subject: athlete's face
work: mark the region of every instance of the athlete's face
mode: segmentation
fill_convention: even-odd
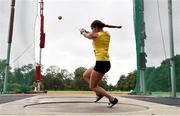
[[[96,27],[91,27],[93,33],[94,32],[99,32],[100,28]]]

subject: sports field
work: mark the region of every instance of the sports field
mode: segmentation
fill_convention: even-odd
[[[51,94],[94,94],[94,92],[92,91],[49,91],[46,93]],[[128,94],[128,91],[108,91],[108,93],[113,94]]]

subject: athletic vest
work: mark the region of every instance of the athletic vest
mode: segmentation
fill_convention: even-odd
[[[93,44],[95,54],[96,60],[97,61],[109,61],[109,52],[108,54],[110,39],[110,34],[107,32],[98,32],[98,37],[94,39],[92,44]]]

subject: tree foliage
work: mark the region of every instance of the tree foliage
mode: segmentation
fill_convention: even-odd
[[[170,70],[170,63],[169,59],[165,59],[167,60],[162,61],[160,66],[156,67],[147,67],[147,69],[145,71],[145,83],[146,91],[152,92],[153,91],[160,91],[164,92],[171,91],[171,87]],[[126,77],[125,75],[121,75],[116,85],[116,89],[119,90],[124,90],[128,91],[132,89],[133,90],[134,90],[136,82],[137,78],[136,75],[136,71],[135,71],[131,73],[129,73]],[[175,66],[176,84],[176,88],[179,93],[180,89],[180,55],[176,55],[173,59],[175,62]],[[136,86],[140,86],[141,85],[136,85]]]
[[[133,90],[135,88],[136,78],[136,71],[129,73],[127,76],[123,75],[121,75],[116,85],[117,90],[126,91]]]
[[[42,89],[49,90],[90,90],[88,85],[83,78],[83,74],[86,70],[86,68],[84,67],[80,67],[76,68],[74,72],[70,73],[67,69],[61,69],[60,67],[56,66],[51,66],[46,69],[44,74],[42,74]],[[165,59],[167,60],[162,61],[161,65],[157,67],[148,67],[145,71],[145,80],[146,90],[149,91],[171,91],[170,74],[170,68],[169,59]],[[7,86],[8,91],[17,91],[15,92],[29,91],[33,89],[33,84],[35,77],[34,73],[35,69],[34,65],[30,64],[28,64],[17,68],[11,69],[11,66],[8,75],[8,88]],[[116,90],[125,91],[129,91],[134,89],[136,84],[137,77],[136,76],[137,71],[133,71],[133,72],[128,73],[128,75],[121,75],[116,85],[109,84],[109,86],[107,83],[108,75],[104,75],[103,79],[102,80],[99,84],[98,86],[100,86],[110,91]],[[180,91],[180,55],[178,55],[173,58],[175,62],[176,66],[175,70],[176,74],[176,83],[177,91]],[[2,92],[3,85],[4,73],[6,64],[6,60],[0,60],[0,89]]]

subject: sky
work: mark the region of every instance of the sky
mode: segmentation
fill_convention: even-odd
[[[45,29],[47,34],[46,39],[46,47],[43,51],[43,56],[42,61],[48,65],[57,65],[64,68],[70,70],[68,71],[73,72],[77,67],[82,66],[88,68],[94,66],[95,60],[92,45],[92,41],[85,38],[80,34],[78,28],[84,28],[91,32],[90,25],[92,21],[98,19],[108,24],[117,25],[121,25],[124,27],[121,29],[110,29],[104,28],[111,33],[111,37],[110,48],[109,52],[112,66],[110,71],[107,73],[109,77],[108,78],[108,83],[116,84],[122,74],[126,75],[130,72],[134,71],[136,69],[135,40],[134,36],[133,17],[133,4],[131,0],[97,0],[52,0],[47,0],[45,4],[45,24]],[[57,19],[58,16],[62,16],[62,20]],[[48,60],[51,59],[51,61]]]
[[[144,0],[144,16],[146,32],[146,37],[147,35],[145,42],[146,46],[145,49],[147,56],[147,61],[148,59],[147,66],[159,66],[163,59],[164,60],[166,58],[170,58],[170,53],[169,30],[169,26],[168,7],[168,0],[154,0],[150,1],[148,0]],[[180,26],[180,22],[179,24],[180,16],[179,12],[180,10],[180,6],[179,8],[180,1],[178,0],[173,0],[172,3],[172,8],[173,14],[172,12],[173,26],[173,30],[174,50],[174,55],[180,54],[180,46],[179,48],[180,42],[180,38],[179,40],[180,32],[179,33]],[[164,49],[163,46],[163,40],[164,42]],[[165,50],[165,54],[164,52]]]
[[[109,31],[111,35],[110,47],[109,51],[111,63],[111,70],[107,73],[108,77],[108,84],[112,84],[115,85],[122,74],[126,75],[136,69],[136,53],[133,14],[133,0],[44,0],[44,9],[46,41],[44,50],[42,48],[42,61],[41,61],[45,68],[54,65],[60,67],[60,69],[66,69],[73,74],[76,68],[81,67],[89,68],[95,65],[95,58],[93,52],[92,41],[85,38],[81,35],[78,29],[80,28],[84,28],[91,32],[90,25],[92,21],[97,19],[102,21],[107,24],[116,25],[121,25],[123,29],[116,29],[104,28],[104,30]],[[39,62],[39,30],[40,22],[38,0],[16,0],[14,28],[11,52],[10,66],[15,67],[30,63],[34,64]],[[159,1],[159,15],[158,13],[157,0],[144,0],[145,6],[144,4],[145,23],[146,33],[145,50],[147,54],[147,60],[148,58],[147,66],[159,66],[162,60],[164,59],[163,40],[164,38],[167,57],[169,57],[169,40],[168,19],[167,0]],[[6,58],[7,46],[8,30],[10,10],[10,0],[0,0],[0,26],[3,28],[0,28],[0,59]],[[178,5],[180,1],[178,0],[173,0],[173,10],[175,54],[180,53],[180,48],[178,47],[180,43],[179,34],[180,26],[179,22],[180,18],[179,12],[180,8]],[[58,20],[58,16],[62,16],[62,20]]]
[[[112,66],[110,71],[107,73],[108,77],[108,84],[116,84],[122,74],[126,75],[136,69],[135,40],[134,36],[133,17],[133,5],[132,0],[44,0],[44,8],[45,26],[46,40],[45,47],[42,51],[42,64],[46,67],[53,65],[60,67],[60,69],[66,69],[72,73],[76,70],[75,69],[81,66],[87,68],[89,68],[95,65],[95,59],[92,46],[92,41],[85,38],[79,32],[78,28],[84,28],[91,32],[90,25],[92,21],[97,19],[102,21],[107,24],[116,25],[122,25],[123,29],[111,29],[105,28],[104,30],[110,32],[111,36],[110,47],[109,52]],[[20,66],[23,64],[34,62],[39,62],[39,23],[40,18],[37,3],[38,5],[38,0],[32,0],[28,1],[22,0],[16,0],[15,12],[14,31],[12,44],[11,57],[10,61],[11,66]],[[8,28],[9,19],[10,9],[10,1],[1,0],[1,18],[3,19],[1,23],[5,28],[0,31],[4,33],[1,38],[7,38]],[[1,48],[4,54],[1,54],[1,58],[6,58],[7,44],[5,41],[1,40]],[[62,16],[62,20],[58,20],[58,16]]]

